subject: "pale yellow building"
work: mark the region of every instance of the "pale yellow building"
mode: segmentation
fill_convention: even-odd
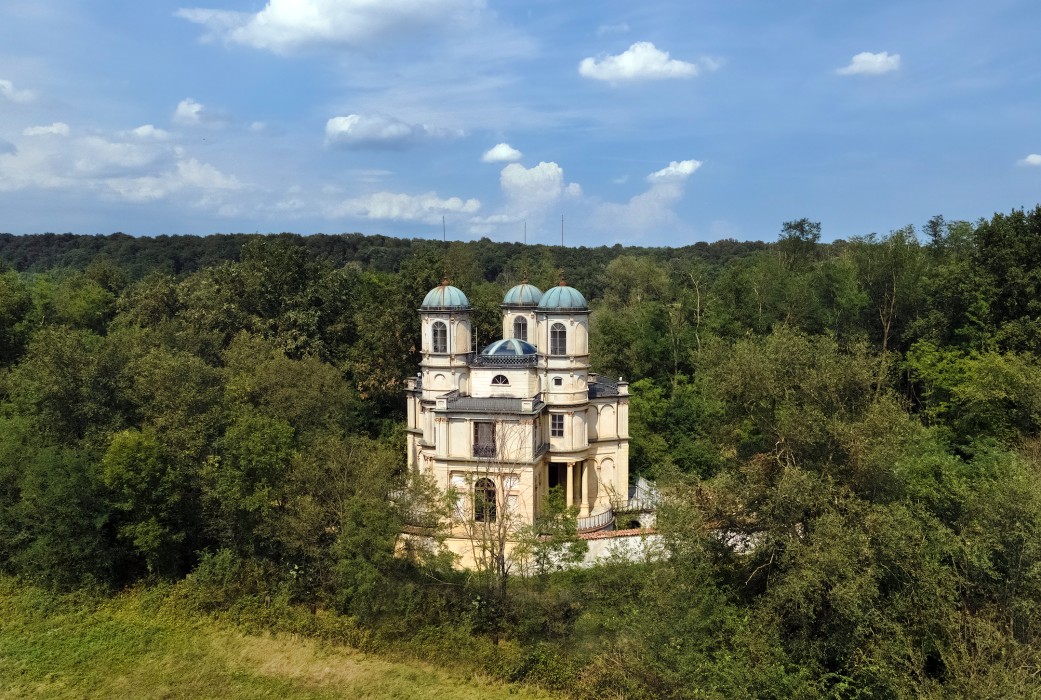
[[[420,373],[407,381],[408,437],[408,466],[432,476],[443,492],[456,494],[454,535],[462,536],[466,523],[500,523],[514,529],[531,524],[542,511],[551,488],[560,487],[568,504],[576,506],[582,531],[613,528],[613,506],[628,499],[628,383],[609,380],[589,372],[589,309],[583,294],[563,283],[545,293],[524,282],[507,292],[502,304],[502,339],[475,353],[470,304],[462,291],[444,282],[426,295],[419,310],[422,320]]]

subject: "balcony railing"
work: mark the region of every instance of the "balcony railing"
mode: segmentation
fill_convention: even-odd
[[[579,533],[599,531],[606,529],[614,523],[615,519],[615,513],[610,507],[603,512],[585,517],[577,518],[576,526]]]
[[[506,368],[515,367],[536,367],[538,358],[537,355],[486,355],[476,354],[470,360],[469,365],[475,367],[502,367]]]
[[[494,458],[497,453],[495,444],[484,444],[476,443],[472,445],[472,455],[476,458]]]

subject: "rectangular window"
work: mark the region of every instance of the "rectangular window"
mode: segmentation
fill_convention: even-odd
[[[551,415],[551,437],[563,437],[564,433],[564,415]]]
[[[566,355],[566,335],[567,337],[566,327],[561,323],[554,323],[550,329],[550,355],[557,356],[561,356]]]
[[[432,326],[432,352],[437,353],[447,353],[447,328],[446,324],[440,321],[435,321]]]
[[[496,456],[495,427],[495,423],[491,422],[474,422],[473,456],[480,458],[491,458]]]

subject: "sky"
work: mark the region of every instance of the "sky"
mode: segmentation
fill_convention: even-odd
[[[562,2],[545,0],[4,0],[0,5],[0,232],[126,233],[140,235],[234,232],[361,233],[437,238],[472,239],[558,244],[563,230],[567,245],[679,245],[722,239],[775,240],[783,222],[805,217],[821,222],[824,241],[918,225],[936,214],[969,221],[1041,203],[1041,4],[1034,0],[727,0]]]

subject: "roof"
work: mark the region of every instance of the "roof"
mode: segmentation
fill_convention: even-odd
[[[543,294],[538,288],[530,284],[525,280],[512,288],[507,292],[503,300],[503,305],[510,306],[529,306],[533,307],[538,304]]]
[[[434,310],[443,309],[467,309],[471,307],[465,294],[457,288],[448,284],[447,280],[443,280],[441,285],[430,290],[425,296],[421,306],[422,309]]]
[[[558,309],[575,310],[588,310],[588,305],[586,300],[582,294],[577,290],[561,282],[559,286],[547,290],[542,296],[538,304],[539,310],[554,310]]]
[[[490,356],[524,356],[537,354],[537,348],[527,342],[513,338],[509,338],[496,341],[490,344],[481,351],[481,355]]]

